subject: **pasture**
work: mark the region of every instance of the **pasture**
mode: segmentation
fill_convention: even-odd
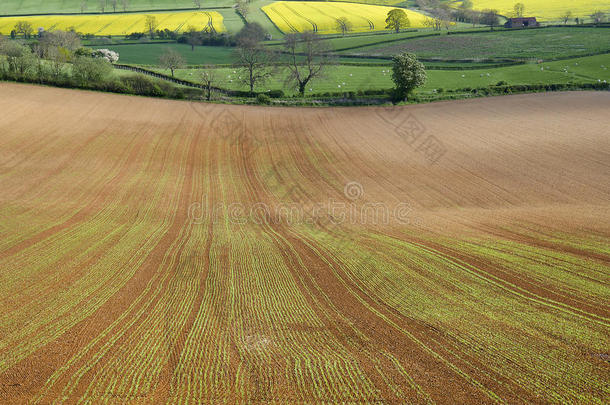
[[[610,310],[610,185],[607,178],[609,92],[579,92],[512,96],[404,107],[391,110],[384,108],[288,109],[189,103],[0,82],[0,304],[0,401],[7,403],[348,403],[604,403],[608,397]]]
[[[196,46],[193,52],[190,45],[175,43],[151,43],[149,44],[133,44],[102,46],[93,46],[94,49],[102,47],[112,49],[120,54],[120,62],[128,64],[154,66],[159,64],[159,58],[166,49],[170,48],[181,54],[188,65],[227,64],[236,63],[235,48],[212,46]]]
[[[385,21],[388,13],[393,8],[383,6],[337,2],[289,1],[279,1],[262,7],[262,9],[273,22],[283,33],[311,31],[321,34],[329,34],[338,33],[337,19],[344,17],[351,22],[353,32],[382,31],[387,29]],[[423,27],[424,15],[411,10],[405,10],[410,20],[410,27]]]
[[[56,29],[63,30],[73,29],[78,32],[85,34],[104,35],[127,35],[134,32],[147,32],[146,25],[146,16],[155,16],[158,23],[157,29],[167,29],[178,32],[184,31],[190,26],[200,29],[212,26],[218,32],[225,31],[222,14],[212,11],[192,11],[190,12],[171,12],[140,14],[135,13],[94,15],[54,15],[44,16],[10,17],[0,18],[0,33],[7,35],[13,30],[18,21],[27,21],[36,29],[40,27],[48,31]]]
[[[605,80],[610,83],[610,54],[571,59],[563,61],[547,62],[540,64],[535,63],[498,68],[490,67],[471,70],[427,70],[428,79],[425,85],[416,92],[430,92],[436,89],[452,90],[464,88],[486,87],[502,81],[509,85],[530,84],[582,83],[592,83]],[[307,93],[342,92],[365,90],[388,89],[393,87],[391,76],[391,66],[365,66],[339,65],[329,67],[324,77],[308,86]],[[217,68],[216,70],[220,79],[216,84],[221,87],[236,90],[245,90],[245,86],[239,81],[240,71],[235,68]],[[275,90],[282,89],[288,94],[293,94],[294,90],[285,85],[286,72],[280,70],[265,84],[257,87],[257,91]],[[194,68],[176,70],[176,77],[193,82],[199,81],[200,70]],[[168,74],[164,69],[154,68],[158,72]]]

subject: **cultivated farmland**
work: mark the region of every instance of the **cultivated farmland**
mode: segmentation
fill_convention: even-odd
[[[563,13],[570,10],[572,13],[572,18],[576,17],[588,19],[589,15],[598,10],[610,12],[610,3],[606,0],[577,0],[573,1],[551,0],[529,0],[523,2],[525,6],[525,14],[528,16],[536,16],[540,21],[551,20],[560,20]],[[475,9],[485,9],[487,8],[496,9],[503,15],[509,17],[513,17],[513,8],[516,1],[510,0],[472,0]]]
[[[113,1],[109,0],[103,2],[99,0],[2,0],[0,3],[0,14],[9,14],[13,15],[22,14],[80,13],[85,12],[93,13],[101,11],[102,4],[105,12],[114,12]],[[116,3],[116,12],[130,11],[169,10],[191,9],[195,8],[194,0],[127,0],[129,1],[118,0]],[[205,8],[224,7],[231,7],[235,2],[231,0],[204,0],[200,2]]]
[[[150,15],[156,17],[158,24],[157,29],[163,30],[167,29],[180,32],[191,26],[201,30],[207,27],[212,27],[218,32],[224,31],[223,18],[220,13],[212,11],[193,11],[189,12],[175,12],[140,14],[136,13],[120,14],[88,15],[58,15],[0,18],[0,33],[7,35],[11,32],[18,21],[28,21],[35,29],[40,27],[46,30],[66,30],[73,29],[84,34],[105,35],[125,35],[135,32],[146,32],[146,17]]]
[[[322,34],[338,33],[337,19],[343,17],[350,21],[354,32],[385,30],[387,14],[393,8],[382,6],[336,2],[279,1],[262,7],[262,9],[278,28],[285,33],[295,32],[312,31]],[[425,19],[424,15],[411,10],[405,10],[409,18],[411,27],[422,27]]]
[[[226,402],[561,403],[603,404],[608,397],[610,320],[610,186],[607,163],[610,149],[606,120],[610,98],[608,91],[525,95],[395,108],[289,109],[202,104],[0,83],[0,403],[215,403]]]

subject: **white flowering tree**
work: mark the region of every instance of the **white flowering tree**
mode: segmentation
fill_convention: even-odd
[[[108,49],[98,49],[93,52],[93,57],[106,59],[109,63],[114,63],[118,62],[119,58],[119,53]]]

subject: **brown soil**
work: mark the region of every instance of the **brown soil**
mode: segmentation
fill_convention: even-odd
[[[512,403],[603,402],[608,396],[610,327],[610,133],[606,122],[610,111],[610,92],[581,92],[525,95],[393,108],[294,109],[208,105],[0,83],[0,374],[0,403],[102,402],[159,403],[273,402]]]

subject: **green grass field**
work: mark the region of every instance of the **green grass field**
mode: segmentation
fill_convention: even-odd
[[[582,55],[590,53],[610,50],[610,28],[557,28],[556,27],[533,30],[502,31],[492,32],[478,32],[470,34],[447,35],[419,38],[420,33],[410,33],[398,34],[408,39],[404,41],[392,42],[384,42],[395,38],[389,36],[374,38],[373,36],[360,38],[356,37],[332,40],[335,49],[339,49],[362,45],[362,47],[338,52],[348,54],[390,56],[405,51],[416,53],[421,58],[465,59],[470,58],[533,58],[542,59]]]
[[[610,44],[604,41],[606,35],[610,34],[610,28],[548,28],[543,30],[490,32],[479,32],[470,34],[430,36],[431,31],[406,32],[395,34],[353,36],[327,39],[333,49],[338,50],[339,63],[351,64],[358,63],[389,63],[388,60],[357,58],[347,58],[348,55],[380,55],[388,57],[403,50],[409,50],[416,53],[418,57],[450,60],[472,58],[526,58],[545,59],[575,56],[590,53],[610,50]],[[137,44],[104,46],[100,45],[95,47],[108,47],[120,53],[122,63],[145,65],[157,65],[160,54],[168,47],[173,48],[182,54],[189,65],[230,64],[235,62],[234,49],[221,47],[196,47],[194,52],[188,45],[180,44],[137,43]],[[470,63],[428,62],[427,66],[474,66]],[[271,41],[266,44],[272,50],[281,50],[282,41]],[[230,25],[225,15],[225,25]],[[478,44],[476,50],[472,50],[476,42]],[[346,48],[353,48],[345,51],[340,50]],[[425,38],[416,38],[425,34]]]
[[[231,64],[235,62],[235,49],[227,47],[207,46],[197,46],[193,52],[188,44],[168,43],[152,43],[150,44],[133,44],[106,46],[95,46],[92,48],[108,48],[120,53],[120,63],[144,65],[157,65],[161,54],[168,48],[175,50],[181,54],[189,65],[224,64]]]
[[[500,68],[491,68],[472,70],[428,70],[428,81],[420,91],[429,92],[441,88],[446,90],[453,89],[483,87],[496,84],[501,80],[511,85],[526,84],[583,83],[592,83],[605,80],[610,82],[610,54],[538,64],[530,64]],[[375,89],[387,89],[393,86],[390,67],[374,66],[350,66],[341,65],[328,68],[325,78],[312,82],[307,91],[311,93],[353,91]],[[217,85],[224,88],[239,90],[245,90],[245,86],[239,83],[240,71],[234,68],[218,68],[217,72],[221,80]],[[279,71],[270,81],[256,90],[261,91],[281,89],[288,94],[294,94],[293,90],[284,85],[286,74]],[[198,81],[199,69],[181,69],[176,72],[176,77],[191,81]],[[169,73],[162,69],[154,69],[165,74]]]
[[[113,50],[120,54],[120,63],[147,66],[154,66],[158,65],[160,56],[166,49],[170,48],[180,53],[184,58],[187,64],[192,66],[209,65],[226,65],[236,63],[236,48],[231,47],[211,46],[196,46],[193,51],[188,44],[155,42],[147,43],[134,43],[116,44],[108,45],[92,42],[88,46],[95,49],[105,48]],[[337,63],[344,64],[356,64],[368,63],[377,65],[382,64],[388,65],[390,61],[371,58],[359,58],[337,57]],[[455,66],[471,66],[471,63],[438,63],[430,65]]]

